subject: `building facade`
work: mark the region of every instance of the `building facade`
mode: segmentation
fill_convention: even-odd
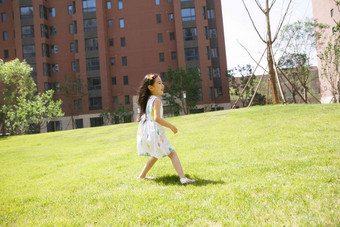
[[[203,109],[212,106],[221,109],[230,108],[230,99],[227,79],[224,74],[227,70],[221,8],[221,0],[145,0],[141,1],[113,0],[0,0],[0,13],[2,17],[0,31],[2,36],[0,40],[0,58],[6,61],[16,58],[25,59],[33,68],[32,76],[37,84],[39,93],[53,88],[56,92],[56,97],[63,100],[63,109],[66,117],[53,121],[45,131],[72,129],[71,115],[75,120],[76,128],[102,125],[104,120],[99,117],[100,113],[107,109],[115,110],[120,103],[135,112],[134,119],[137,113],[137,90],[143,77],[148,73],[159,73],[166,82],[166,73],[169,66],[173,68],[197,65],[200,69],[202,81],[202,97],[197,107]],[[61,95],[61,87],[67,83],[73,74],[79,76],[78,84],[84,92],[81,96],[67,98]]]
[[[335,33],[334,29],[337,23],[340,19],[340,6],[337,6],[335,0],[312,0],[313,7],[313,11],[314,19],[317,19],[318,22],[324,24],[329,25],[329,27],[323,34],[324,37],[327,37],[326,41],[328,42],[330,36]],[[320,81],[321,101],[323,103],[329,103],[334,102],[332,93],[336,90],[336,97],[339,101],[340,86],[339,75],[339,71],[337,77],[333,78],[332,82],[326,79],[322,74],[322,63],[318,57],[319,77]],[[324,45],[317,44],[317,52],[320,53],[325,49]],[[334,70],[336,69],[331,69]]]

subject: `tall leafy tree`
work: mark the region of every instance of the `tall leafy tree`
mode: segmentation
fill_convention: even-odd
[[[165,93],[168,93],[170,95],[164,95],[163,98],[169,106],[175,107],[173,108],[179,107],[183,110],[185,114],[189,114],[191,109],[195,107],[200,99],[201,95],[201,78],[198,66],[191,67],[187,66],[185,70],[181,67],[177,68],[174,71],[169,65],[166,80],[168,82],[168,86],[165,87]],[[176,104],[179,99],[180,105]],[[185,93],[186,98],[183,97]]]
[[[82,80],[81,80],[79,75],[73,74],[64,74],[64,82],[60,87],[60,94],[63,98],[65,102],[64,103],[69,111],[71,118],[72,124],[72,128],[75,129],[75,121],[74,116],[78,115],[81,111],[82,99],[87,93],[84,91],[86,91],[86,87]]]
[[[25,61],[21,62],[17,59],[5,63],[0,59],[0,106],[1,128],[2,134],[5,135],[7,131],[11,132],[13,134],[23,134],[27,133],[32,125],[42,126],[44,119],[50,120],[54,118],[63,116],[60,105],[61,105],[61,101],[53,101],[53,91],[49,91],[45,93],[37,93],[36,85],[30,75],[32,70],[28,64]]]
[[[280,38],[279,42],[281,47],[280,49],[283,54],[278,63],[279,67],[284,70],[289,79],[294,86],[304,91],[304,99],[307,103],[307,94],[310,89],[309,87],[312,81],[319,78],[313,77],[310,72],[311,67],[311,63],[314,57],[313,54],[316,50],[316,40],[321,34],[315,31],[315,26],[322,26],[317,23],[311,20],[306,20],[304,21],[298,21],[292,24],[289,24],[283,27],[280,34]],[[286,85],[286,86],[291,93],[294,101],[295,103],[296,101],[295,97],[296,93],[295,89]]]

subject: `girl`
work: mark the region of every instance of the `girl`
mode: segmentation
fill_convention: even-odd
[[[163,119],[163,110],[161,100],[156,96],[162,95],[164,91],[164,86],[160,77],[158,74],[147,74],[143,80],[139,90],[138,104],[140,107],[140,113],[138,118],[139,124],[137,135],[137,150],[139,155],[146,156],[151,156],[138,178],[139,179],[154,179],[151,177],[146,177],[148,172],[159,158],[167,156],[171,159],[172,163],[180,178],[180,182],[183,184],[192,183],[196,181],[193,179],[186,178],[183,172],[181,164],[176,152],[172,147],[169,141],[165,135],[165,131],[164,127],[171,129],[176,134],[178,129],[173,125]]]

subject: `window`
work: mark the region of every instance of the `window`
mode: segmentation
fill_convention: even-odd
[[[110,64],[111,66],[115,66],[115,58],[110,58]]]
[[[185,28],[184,30],[183,28],[184,40],[185,41],[189,41],[198,39],[197,38],[197,28]]]
[[[210,95],[211,101],[214,101],[214,96],[213,87],[210,87]]]
[[[163,43],[163,34],[162,33],[158,33],[158,43]]]
[[[199,59],[198,48],[186,48],[185,51],[185,57],[186,61],[200,60]]]
[[[119,10],[123,9],[123,0],[118,0],[118,8]]]
[[[215,17],[215,10],[213,9],[211,9],[207,11],[208,15],[208,19],[214,19]]]
[[[177,52],[171,52],[171,59],[173,60],[177,60]]]
[[[101,88],[101,81],[99,77],[95,77],[97,78],[88,78],[88,90],[100,90]]]
[[[20,13],[21,19],[26,19],[33,18],[33,7],[31,6],[29,7],[21,7],[20,9]]]
[[[156,24],[161,24],[161,14],[157,14],[156,17]]]
[[[84,32],[96,31],[97,29],[97,24],[96,19],[85,19],[84,22]]]
[[[207,45],[206,50],[207,60],[210,60],[211,59],[210,54],[210,47],[208,46]]]
[[[56,92],[60,92],[61,88],[60,87],[60,83],[56,82],[55,82],[53,86],[54,86],[54,91]]]
[[[215,97],[222,97],[223,95],[222,91],[222,87],[218,87],[216,88],[215,89]]]
[[[173,22],[174,20],[174,14],[173,13],[169,13],[168,16],[168,18],[169,22]]]
[[[86,12],[92,12],[96,11],[96,1],[94,0],[83,0],[83,10],[84,14]]]
[[[120,28],[124,28],[125,26],[124,19],[120,19],[119,21],[120,25]]]
[[[90,127],[94,127],[101,126],[105,123],[103,123],[103,119],[102,117],[98,117],[96,118],[90,118]]]
[[[72,61],[71,65],[73,73],[74,72],[79,72],[79,60],[77,59],[76,61]]]
[[[77,21],[74,21],[72,25],[71,23],[69,26],[69,30],[70,34],[77,34]]]
[[[160,5],[160,0],[155,0],[155,5]]]
[[[40,25],[41,31],[41,37],[45,38],[49,38],[48,26],[44,24],[42,24]]]
[[[170,39],[171,41],[175,40],[175,32],[171,32],[169,33]]]
[[[100,70],[99,58],[90,58],[86,60],[87,64],[87,71]]]
[[[86,39],[85,42],[85,50],[88,51],[98,50],[98,38],[92,38],[90,39]]]
[[[48,8],[47,8],[43,5],[39,5],[39,8],[40,18],[43,18],[47,20],[48,18]]]
[[[206,41],[207,40],[209,39],[208,28],[206,25],[204,28],[204,33]]]
[[[4,59],[8,59],[9,57],[9,51],[8,50],[4,50]]]
[[[57,54],[58,52],[58,46],[56,45],[51,45],[51,54]]]
[[[125,104],[127,105],[131,104],[130,103],[129,95],[126,95],[125,98]]]
[[[4,0],[0,0],[0,3],[4,3],[6,1]]]
[[[106,3],[107,9],[111,9],[112,8],[111,5],[111,1],[107,1]]]
[[[127,58],[128,57],[124,56],[122,58],[122,66],[127,66]]]
[[[55,9],[56,8],[49,8],[48,11],[48,17],[55,17],[56,16]]]
[[[220,68],[213,68],[213,74],[215,78],[220,78]]]
[[[54,73],[58,73],[59,71],[59,64],[52,64],[52,72]]]
[[[119,40],[121,40],[121,47],[125,47],[126,45],[126,41],[125,37],[123,37]]]
[[[7,31],[4,31],[3,34],[3,40],[8,40],[8,35]]]
[[[112,85],[116,85],[117,83],[116,77],[112,77]]]
[[[160,75],[163,83],[164,82],[166,81],[166,72],[161,72]]]
[[[68,14],[71,15],[75,14],[76,10],[75,5],[75,1],[73,1],[73,4],[69,6],[68,7]]]
[[[3,13],[1,14],[2,22],[6,22],[7,20],[7,18],[6,13]]]
[[[218,49],[216,48],[211,48],[211,57],[213,58],[217,58],[218,56]]]
[[[42,56],[45,57],[49,57],[50,56],[49,51],[49,45],[45,43],[43,43],[42,46]]]
[[[52,36],[56,35],[56,26],[51,26],[50,28],[49,26],[50,36]]]
[[[113,96],[113,105],[118,105],[118,97],[117,96]]]
[[[35,47],[34,45],[26,45],[24,46],[23,47],[23,58],[35,57],[36,56]]]
[[[123,81],[124,85],[128,85],[128,76],[124,76],[123,79]]]
[[[210,65],[208,68],[208,72],[209,80],[212,80],[212,68]]]
[[[94,98],[89,98],[89,110],[98,110],[102,109],[102,98],[100,97],[96,97]],[[104,124],[100,123],[103,121],[103,118],[90,118],[91,127],[93,127],[102,125]],[[100,121],[99,119],[101,119],[101,122]]]
[[[206,7],[204,6],[202,8],[204,21],[205,20],[207,19],[206,11]]]
[[[22,38],[34,38],[34,27],[32,26],[24,26],[21,28],[22,32]]]
[[[83,128],[84,127],[83,124],[83,119],[75,119],[76,128]],[[78,110],[79,112],[83,112],[80,110],[80,111]]]
[[[209,29],[210,38],[217,38],[217,30],[215,29]]]
[[[109,39],[109,45],[110,47],[114,46],[114,39]]]
[[[160,62],[164,62],[165,60],[164,53],[159,53],[159,60]]]
[[[43,63],[43,75],[45,76],[49,76],[50,78],[51,74],[51,65],[47,63]]]
[[[107,21],[108,27],[108,28],[112,28],[113,24],[112,25],[112,20],[111,19]]]
[[[334,9],[331,9],[330,12],[332,18],[334,15]]]
[[[51,121],[47,123],[47,132],[61,131],[62,129],[62,122],[60,121]]]
[[[196,20],[195,12],[195,8],[187,8],[185,9],[181,9],[182,20],[183,22],[185,21],[189,21]]]

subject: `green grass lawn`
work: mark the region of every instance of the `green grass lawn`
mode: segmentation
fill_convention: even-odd
[[[136,179],[148,158],[137,155],[136,146],[137,123],[82,129],[43,134],[0,138],[0,226],[35,226],[39,225],[62,226],[137,226],[141,225],[158,226],[182,226],[271,225],[340,225],[340,104],[330,105],[281,105],[222,111],[172,118],[168,120],[179,128],[179,133],[175,135],[167,129],[168,138],[179,155],[185,174],[196,179],[196,184],[181,186],[169,158],[160,159],[148,174],[156,178],[152,181],[137,181]]]

